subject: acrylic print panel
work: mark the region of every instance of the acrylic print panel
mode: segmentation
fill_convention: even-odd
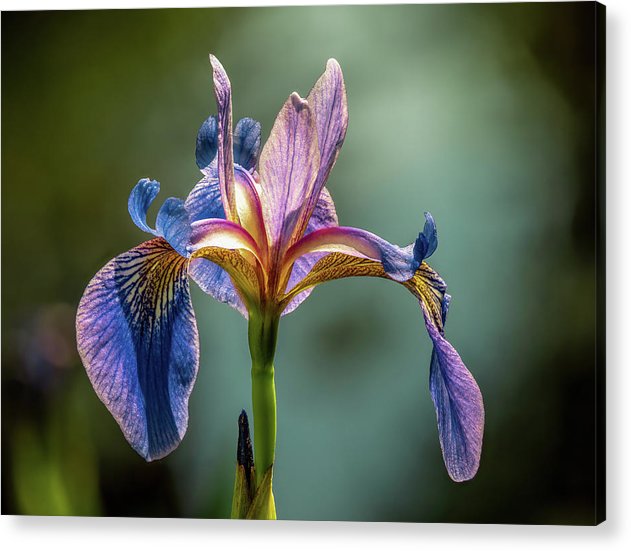
[[[603,425],[604,384],[603,257],[604,8],[595,2],[533,4],[352,6],[2,13],[2,253],[3,514],[548,524],[594,524],[604,520]]]

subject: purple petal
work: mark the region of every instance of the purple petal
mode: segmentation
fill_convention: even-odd
[[[133,222],[142,230],[153,235],[157,235],[156,231],[148,226],[146,219],[147,212],[150,206],[158,194],[160,189],[160,183],[154,180],[143,178],[135,185],[130,194],[128,201],[128,210]]]
[[[261,199],[267,234],[276,261],[287,246],[299,238],[295,234],[296,228],[306,228],[306,221],[302,225],[302,219],[305,215],[305,202],[311,195],[319,166],[319,155],[317,143],[317,132],[314,118],[306,102],[294,92],[285,103],[277,117],[268,140],[263,149],[259,163],[259,169],[261,181]]]
[[[355,256],[379,261],[383,267],[388,276],[397,281],[401,282],[411,279],[421,263],[415,256],[412,245],[402,248],[392,244],[370,232],[357,228],[336,226],[318,230],[306,236],[298,242],[288,251],[285,260],[286,264],[292,262],[305,254],[316,252],[340,252]]]
[[[259,245],[261,251],[267,252],[267,242],[266,231],[260,199],[258,192],[256,188],[256,183],[250,172],[238,165],[235,165],[234,175],[235,179],[234,184],[236,209],[240,225],[250,233],[250,234]]]
[[[440,441],[444,459],[449,474],[454,481],[468,480],[476,474],[479,465],[484,427],[484,408],[480,391],[477,384],[456,351],[445,338],[442,332],[450,299],[446,292],[445,282],[430,266],[423,262],[412,279],[400,282],[405,287],[419,300],[424,317],[425,325],[434,346],[430,370],[430,390],[436,409]],[[385,271],[381,263],[367,258],[337,252],[326,255],[318,261],[309,274],[301,280],[281,301],[281,308],[306,290],[324,282],[347,277],[377,277],[391,279]]]
[[[195,222],[191,225],[192,231],[188,252],[192,253],[206,247],[217,247],[231,250],[240,249],[247,250],[260,260],[260,252],[257,244],[249,233],[242,227],[238,224],[222,219],[206,219]]]
[[[188,214],[183,200],[176,198],[167,198],[159,210],[156,220],[156,230],[158,235],[163,237],[181,256],[187,256],[187,248],[189,244],[191,235],[191,228]]]
[[[178,446],[186,431],[188,422],[188,400],[197,374],[199,353],[197,325],[192,308],[186,271],[186,260],[171,248],[165,240],[158,238],[142,244],[110,261],[89,283],[79,304],[76,323],[78,350],[90,380],[97,394],[117,421],[130,445],[148,461],[164,457]]]
[[[247,170],[255,169],[260,149],[260,142],[261,128],[260,123],[250,118],[243,118],[237,122],[234,132],[234,143],[233,148],[234,162],[238,164]]]
[[[230,81],[222,65],[214,56],[210,54],[210,60],[213,72],[214,89],[217,105],[217,164],[221,195],[222,200],[227,219],[234,221],[238,221],[234,193],[234,186],[232,128],[232,109]]]
[[[221,193],[218,179],[205,176],[193,189],[188,196],[185,202],[185,207],[188,213],[191,223],[204,219],[213,218],[221,218],[225,219],[225,215],[221,198]]]
[[[338,220],[333,200],[327,188],[324,186],[308,224],[305,234],[309,234],[323,228],[337,226]],[[318,253],[303,254],[295,263],[286,290],[290,290],[309,273],[315,264],[325,253]],[[312,292],[314,288],[309,288],[292,299],[282,313],[282,315],[289,314],[299,306]]]
[[[202,258],[195,258],[190,261],[189,268],[189,274],[202,290],[220,302],[226,303],[237,310],[243,315],[247,317],[247,310],[238,294],[230,277],[224,269],[214,263]],[[195,222],[210,218],[225,218],[218,180],[205,176],[195,187],[189,195],[185,203],[191,222]]]
[[[132,190],[128,202],[128,210],[135,224],[144,231],[160,237],[164,237],[175,250],[183,256],[187,255],[186,249],[188,245],[191,232],[188,213],[182,200],[175,198],[166,199],[158,212],[155,230],[148,226],[146,219],[146,212],[160,191],[160,183],[154,180],[141,179]]]
[[[210,219],[194,222],[192,226],[191,246],[188,248],[191,255],[190,271],[191,275],[204,291],[221,301],[226,302],[245,315],[246,309],[241,299],[251,306],[259,300],[260,278],[259,280],[260,268],[257,264],[257,260],[260,264],[261,253],[256,243],[250,234],[238,224],[222,219]],[[198,262],[199,257],[209,261],[224,269],[230,276],[229,280],[220,270],[213,268],[209,262]],[[249,255],[244,255],[243,250],[253,254],[256,260]],[[227,284],[231,280],[234,285]],[[238,297],[235,288],[239,292]]]
[[[479,467],[483,436],[484,422],[484,409],[481,392],[475,380],[452,345],[446,340],[434,323],[425,305],[421,302],[426,328],[434,346],[430,369],[430,390],[437,414],[439,437],[444,460],[449,475],[456,482],[466,481],[474,477]]]
[[[218,138],[217,117],[211,116],[203,123],[199,129],[196,141],[196,162],[199,168],[204,172],[208,169],[215,159],[217,155],[218,143]]]
[[[314,210],[308,223],[305,235],[312,233],[317,230],[338,225],[338,217],[333,199],[330,193],[326,187],[323,187]]]
[[[227,304],[241,313],[244,317],[248,317],[247,309],[238,294],[230,277],[226,271],[216,264],[203,258],[195,258],[190,261],[188,272],[191,277],[203,291],[218,301]]]
[[[312,194],[309,198],[306,209],[308,213],[312,212],[331,171],[335,163],[346,134],[348,123],[348,110],[345,86],[342,71],[336,59],[329,59],[325,71],[318,80],[307,97],[307,101],[316,119],[316,123],[320,156],[320,165],[316,182]]]
[[[256,166],[260,149],[260,141],[261,127],[257,121],[246,117],[237,122],[233,135],[233,158],[235,163],[251,172]],[[217,154],[218,150],[218,125],[216,116],[210,116],[200,127],[196,141],[196,162],[201,171],[210,178],[218,178]]]
[[[435,251],[438,245],[438,240],[436,224],[432,216],[429,212],[425,212],[425,219],[426,219],[423,231],[419,235],[415,242],[413,252],[418,261],[421,262],[432,255]]]

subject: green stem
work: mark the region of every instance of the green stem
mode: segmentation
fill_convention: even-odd
[[[276,402],[273,364],[279,320],[277,316],[265,313],[250,313],[248,332],[250,350],[252,361],[252,392],[254,435],[254,458],[257,488],[263,479],[267,470],[273,465],[274,461],[276,437]]]
[[[260,484],[268,468],[273,465],[275,452],[276,430],[276,406],[273,365],[270,370],[256,373],[254,367],[252,371],[252,394],[254,418],[254,430],[255,466],[257,486]]]

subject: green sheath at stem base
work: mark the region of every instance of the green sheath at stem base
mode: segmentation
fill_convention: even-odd
[[[231,515],[232,519],[276,520],[276,512],[272,487],[273,467],[270,467],[264,475],[260,484],[256,487],[252,447],[250,437],[248,418],[244,409],[239,417],[239,432],[237,450],[237,461]]]

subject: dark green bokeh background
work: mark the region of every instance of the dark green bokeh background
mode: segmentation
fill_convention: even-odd
[[[251,116],[261,121],[265,138],[283,101],[294,89],[305,95],[331,56],[338,59],[345,73],[351,117],[347,138],[329,182],[341,223],[369,229],[395,243],[410,243],[422,227],[423,210],[434,213],[441,243],[430,262],[447,280],[453,299],[447,333],[478,381],[485,397],[487,420],[481,468],[473,482],[455,485],[447,476],[440,453],[433,408],[427,387],[430,347],[416,301],[403,289],[382,280],[356,279],[333,282],[318,288],[299,310],[282,320],[276,365],[279,421],[275,489],[279,518],[446,522],[593,523],[595,502],[594,413],[595,355],[594,103],[595,99],[594,4],[462,5],[2,13],[2,513],[29,514],[228,517],[230,509],[239,411],[251,408],[246,323],[236,312],[193,290],[201,340],[201,367],[191,400],[189,430],[181,446],[167,459],[149,465],[133,452],[91,388],[74,347],[74,313],[85,284],[106,261],[147,238],[128,220],[127,196],[139,177],[161,180],[162,196],[185,196],[200,176],[194,162],[195,133],[204,118],[215,111],[207,53],[217,54],[233,83],[235,118]]]

